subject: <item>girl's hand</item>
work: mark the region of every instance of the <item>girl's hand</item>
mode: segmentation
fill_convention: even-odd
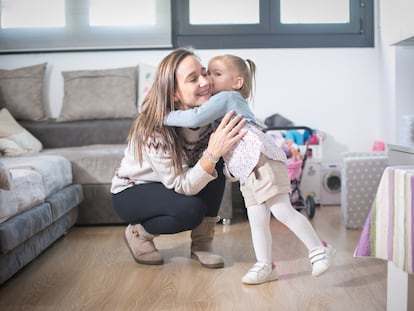
[[[207,148],[206,153],[212,157],[213,159],[217,160],[229,151],[247,132],[247,130],[242,130],[242,127],[247,123],[243,118],[242,120],[242,115],[238,115],[232,119],[233,113],[235,112],[231,111],[226,114],[217,128],[214,133],[211,134]]]

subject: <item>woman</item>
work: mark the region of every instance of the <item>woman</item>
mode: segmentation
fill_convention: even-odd
[[[122,219],[129,223],[125,232],[125,240],[136,262],[150,265],[163,264],[163,257],[154,245],[153,238],[160,234],[169,234],[192,230],[191,256],[209,269],[225,266],[222,257],[211,252],[215,226],[218,219],[217,215],[224,189],[225,178],[222,173],[222,162],[217,160],[232,148],[246,133],[241,129],[245,123],[241,116],[232,117],[232,112],[228,113],[214,132],[210,126],[193,129],[167,127],[163,125],[164,118],[171,111],[178,109],[185,110],[201,105],[211,97],[211,84],[206,70],[191,50],[177,49],[165,57],[158,66],[153,85],[143,102],[141,112],[135,121],[128,136],[128,144],[121,163],[112,181],[113,205],[116,211]]]

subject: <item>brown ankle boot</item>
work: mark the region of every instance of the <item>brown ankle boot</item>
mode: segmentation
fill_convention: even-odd
[[[160,265],[164,263],[163,257],[160,253],[156,248],[153,241],[154,236],[146,231],[142,225],[138,224],[134,225],[128,225],[125,232],[125,241],[132,255],[137,263],[151,265]]]
[[[191,257],[199,261],[204,267],[211,268],[220,268],[224,267],[224,259],[219,255],[213,253],[212,243],[214,236],[215,228],[216,224],[220,218],[218,217],[205,217],[200,225],[192,230],[191,236],[192,240],[191,249]]]

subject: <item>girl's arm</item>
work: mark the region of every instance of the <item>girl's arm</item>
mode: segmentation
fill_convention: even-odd
[[[227,92],[221,92],[211,97],[210,100],[203,104],[202,106],[186,110],[179,110],[171,112],[167,115],[164,121],[164,125],[170,126],[187,127],[191,128],[204,126],[223,117],[227,112],[232,110],[237,114],[241,114],[245,119],[255,121],[255,118],[253,114],[250,110],[247,102],[238,92],[231,91]]]

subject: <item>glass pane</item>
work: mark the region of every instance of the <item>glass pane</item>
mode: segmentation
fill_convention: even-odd
[[[89,0],[90,5],[89,12],[89,24],[92,26],[144,26],[148,25],[151,26],[156,24],[156,0]]]
[[[350,23],[350,0],[280,0],[281,23],[289,24],[294,23],[296,24],[301,23]]]
[[[190,24],[194,25],[237,24],[259,24],[260,18],[259,4],[260,0],[207,0],[189,0],[190,8],[189,6]]]
[[[1,0],[1,28],[40,28],[65,27],[65,0]]]

